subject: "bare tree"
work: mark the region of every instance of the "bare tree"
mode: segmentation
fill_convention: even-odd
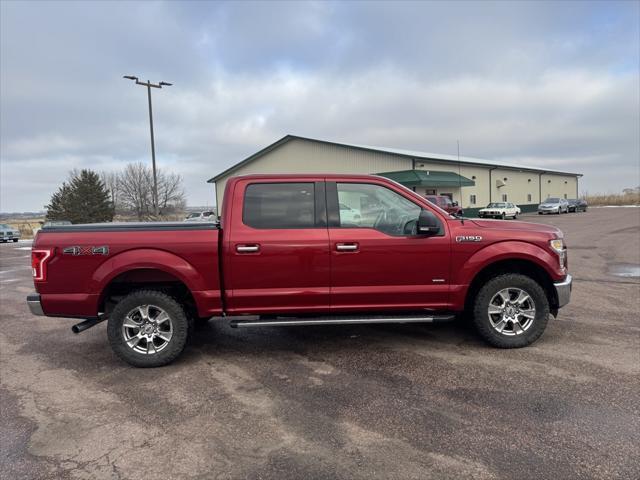
[[[118,206],[122,209],[133,213],[141,220],[148,220],[154,218],[153,181],[153,174],[151,168],[141,163],[127,164],[124,171],[119,175],[117,191]],[[178,212],[184,209],[186,202],[181,176],[174,173],[167,173],[159,169],[157,173],[158,183],[159,210],[161,215]]]
[[[106,171],[101,171],[100,176],[101,180],[109,191],[112,204],[117,208],[119,207],[118,197],[119,189],[120,172]]]
[[[181,175],[174,173],[166,173],[163,171],[159,171],[158,180],[158,195],[159,209],[161,214],[175,213],[175,212],[184,210],[186,206],[186,199],[183,184],[183,180]]]

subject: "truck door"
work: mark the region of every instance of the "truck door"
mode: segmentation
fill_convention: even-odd
[[[384,310],[407,310],[427,308],[443,309],[448,307],[449,295],[449,284],[450,240],[443,221],[442,234],[435,236],[416,235],[415,227],[422,207],[400,193],[382,184],[358,182],[326,182],[330,247],[331,251],[331,306],[333,311]],[[344,219],[337,204],[343,204],[349,207],[353,213]]]
[[[330,256],[326,214],[325,187],[323,178],[308,180],[246,180],[237,183],[232,198],[231,218],[222,220],[225,237],[223,269],[226,292],[226,308],[229,313],[259,313],[316,312],[328,310],[330,297]]]

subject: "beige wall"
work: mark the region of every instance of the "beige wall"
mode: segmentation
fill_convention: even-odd
[[[542,200],[548,197],[554,197],[567,198],[577,198],[577,189],[578,181],[577,177],[552,174],[542,174]]]
[[[407,170],[412,168],[412,160],[390,154],[373,152],[308,141],[300,139],[293,139],[256,160],[234,171],[228,176],[216,182],[216,193],[217,205],[221,206],[224,189],[227,179],[231,176],[264,173],[328,173],[363,174],[400,170]],[[220,206],[217,211],[222,212]]]
[[[506,195],[506,201],[521,205],[531,204],[535,204],[539,203],[539,173],[528,171],[519,171],[500,168],[497,168],[491,171],[491,201],[504,201],[504,195]]]
[[[222,198],[227,179],[231,176],[262,173],[343,173],[364,174],[411,169],[414,165],[411,159],[387,153],[362,150],[298,139],[292,139],[216,182],[216,193],[218,212],[221,212]],[[502,201],[502,195],[507,194],[507,201],[522,205],[540,203],[540,174],[534,171],[522,171],[484,166],[458,165],[450,163],[416,159],[416,169],[459,173],[466,178],[474,180],[476,186],[468,187],[443,187],[437,189],[437,194],[451,193],[454,199],[464,208],[482,208],[492,201]],[[542,174],[542,200],[550,196],[576,198],[577,177],[568,175]],[[417,193],[425,195],[425,188],[416,188]],[[470,196],[476,195],[476,203],[471,205]],[[498,188],[496,180],[500,180],[505,184]],[[530,193],[531,201],[527,200]]]

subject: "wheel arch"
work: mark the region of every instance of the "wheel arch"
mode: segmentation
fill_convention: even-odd
[[[470,312],[473,307],[473,302],[481,287],[490,279],[502,274],[513,273],[521,274],[529,277],[536,281],[544,290],[548,299],[551,312],[555,316],[558,309],[558,301],[552,278],[545,268],[534,261],[523,258],[507,258],[496,261],[485,266],[476,273],[468,287],[465,298],[465,311]]]
[[[186,307],[197,306],[192,292],[202,289],[204,282],[201,276],[193,266],[181,257],[166,251],[154,249],[136,249],[120,253],[102,264],[94,273],[92,277],[92,291],[99,294],[98,309],[102,312],[107,312],[109,307],[109,300],[143,288],[163,291],[186,302]]]

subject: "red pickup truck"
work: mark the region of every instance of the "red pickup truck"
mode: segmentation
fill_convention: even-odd
[[[551,314],[569,302],[572,280],[567,270],[567,255],[562,232],[554,227],[530,223],[456,218],[403,186],[382,177],[346,175],[255,175],[231,178],[226,184],[221,223],[122,223],[43,227],[33,243],[32,264],[36,294],[28,295],[27,302],[33,314],[86,319],[72,327],[76,334],[106,319],[109,342],[118,357],[137,367],[164,366],[182,353],[194,321],[215,317],[229,320],[234,327],[296,325],[432,322],[449,320],[462,311],[469,312],[480,335],[492,346],[507,348],[527,346],[541,336]]]

